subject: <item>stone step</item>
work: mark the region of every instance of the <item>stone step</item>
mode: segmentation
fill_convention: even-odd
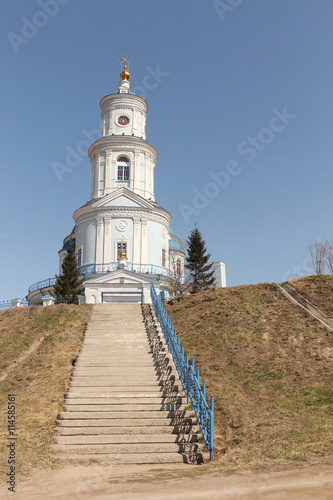
[[[158,403],[142,402],[140,403],[128,402],[128,400],[122,404],[118,402],[114,404],[102,403],[90,403],[86,401],[81,403],[74,403],[75,400],[71,400],[74,402],[69,401],[64,405],[67,412],[109,412],[110,414],[122,412],[123,416],[131,412],[143,412],[143,413],[155,411],[170,411],[185,410],[184,404],[182,401],[178,402],[168,402]]]
[[[155,394],[155,395],[140,393],[133,393],[129,395],[124,394],[112,396],[109,396],[101,394],[89,396],[88,395],[80,396],[73,394],[68,394],[65,399],[65,404],[120,404],[122,405],[127,404],[164,404],[169,402],[172,403],[186,403],[186,397],[176,393],[165,394]]]
[[[92,459],[97,460],[106,465],[119,465],[142,464],[163,464],[186,463],[193,463],[193,456],[189,457],[186,453],[176,453],[172,452],[168,453],[133,453],[122,454],[114,453],[110,454],[104,453],[100,453],[97,455],[93,453],[81,454],[79,452],[75,454],[68,453],[64,455],[59,455],[59,459],[85,460],[90,460]],[[209,459],[209,454],[198,454],[199,457],[198,464]]]
[[[73,427],[57,426],[57,434],[63,436],[92,435],[103,435],[107,434],[112,435],[150,434],[181,434],[183,433],[188,434],[190,433],[195,434],[200,433],[200,427],[189,424],[185,425],[177,425],[173,426],[165,425],[164,426],[160,425],[152,426],[154,425],[130,426],[116,426],[112,427],[108,426],[101,426],[95,427],[91,426],[81,427],[77,426]]]
[[[121,364],[116,366],[79,366],[75,367],[74,374],[77,375],[91,376],[94,375],[107,375],[118,374],[116,375],[121,376],[125,373],[132,376],[136,375],[139,380],[142,375],[153,375],[158,373],[158,370],[151,364],[145,364],[141,366],[130,366],[125,364]]]
[[[182,386],[180,380],[176,379],[171,382],[168,380],[159,380],[155,375],[152,377],[146,377],[144,381],[130,378],[126,379],[122,377],[115,378],[111,377],[81,377],[72,375],[69,390],[73,388],[88,388],[92,390],[105,390],[105,388],[109,388],[113,390],[121,390],[124,388],[130,390],[130,387],[140,387],[142,391],[147,390],[151,387],[156,387],[156,390],[164,390],[164,388],[177,388],[182,391]]]
[[[100,388],[100,387],[95,390],[91,392],[87,390],[83,390],[71,388],[68,391],[65,400],[80,398],[127,398],[131,397],[148,398],[163,398],[179,396],[185,397],[184,393],[177,390],[164,391],[162,385],[160,392],[153,387],[148,390],[144,391],[141,387],[130,387],[125,390],[124,388],[118,388],[119,390]]]
[[[97,445],[101,444],[105,445],[122,444],[146,444],[151,443],[155,444],[160,443],[176,443],[178,444],[193,443],[198,441],[198,436],[190,434],[165,434],[167,433],[159,434],[141,434],[137,434],[99,435],[83,435],[65,436],[61,435],[57,437],[57,444],[62,445]]]
[[[180,423],[184,421],[182,419],[195,418],[195,414],[194,411],[182,410],[171,411],[159,410],[146,410],[142,411],[138,410],[139,411],[130,411],[126,412],[126,419],[129,420],[133,419],[133,425],[135,419],[162,419],[160,420],[169,419],[173,423],[175,422]],[[63,412],[59,413],[58,418],[60,420],[65,419],[72,420],[81,419],[79,420],[92,419],[106,419],[115,420],[120,419],[124,422],[124,412],[111,412],[107,413],[102,411],[95,411],[87,412],[80,410],[82,411],[77,411]]]
[[[62,444],[56,444],[52,446],[54,451],[64,453],[73,453],[77,452],[85,454],[86,453],[106,453],[110,454],[119,453],[129,454],[138,453],[158,453],[171,452],[176,453],[190,451],[191,448],[194,453],[197,449],[197,445],[193,443],[123,443],[125,444],[116,443],[114,444],[72,444],[68,445]]]
[[[77,428],[75,427],[83,428],[83,427],[100,429],[107,428],[110,430],[115,429],[115,432],[121,432],[120,429],[124,427],[128,428],[137,429],[144,427],[148,429],[162,426],[167,428],[169,430],[177,427],[195,426],[197,425],[195,417],[189,417],[181,419],[177,418],[173,419],[165,418],[139,418],[133,419],[127,418],[123,418],[123,413],[121,419],[109,418],[109,415],[103,413],[103,418],[89,418],[89,415],[82,416],[75,419],[67,418],[70,414],[66,413],[62,413],[67,416],[58,420],[56,425],[62,428]]]
[[[137,356],[133,357],[116,357],[118,356],[111,357],[111,356],[104,360],[99,358],[82,360],[79,359],[75,364],[75,368],[82,367],[106,367],[115,366],[119,364],[121,365],[146,366],[151,366],[153,362],[152,358],[146,357]]]

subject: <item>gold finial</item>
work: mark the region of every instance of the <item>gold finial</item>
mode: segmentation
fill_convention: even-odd
[[[118,258],[126,258],[126,252],[123,250],[121,250],[118,255]]]
[[[131,60],[131,58],[127,58],[126,55],[125,53],[124,56],[122,59],[118,59],[124,63],[123,65],[123,69],[120,75],[121,79],[124,80],[129,80],[130,76],[130,74],[128,70],[127,71],[127,66],[126,62]]]

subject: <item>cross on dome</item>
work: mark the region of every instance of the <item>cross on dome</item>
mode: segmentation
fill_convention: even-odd
[[[121,79],[124,80],[129,80],[130,76],[130,74],[128,70],[127,71],[127,66],[126,62],[131,60],[131,58],[127,58],[126,54],[123,55],[125,56],[121,59],[118,60],[122,62],[123,62],[123,69],[120,75]]]

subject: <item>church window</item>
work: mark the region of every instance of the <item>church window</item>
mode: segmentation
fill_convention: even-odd
[[[124,115],[122,115],[118,117],[118,124],[124,126],[128,125],[129,123],[129,117]]]
[[[129,160],[128,158],[124,156],[120,156],[117,160],[117,180],[125,181],[129,181]]]
[[[181,259],[177,259],[176,264],[176,271],[177,275],[180,275],[181,273]]]
[[[122,250],[123,251],[126,253],[127,256],[127,243],[125,242],[118,242],[117,245],[117,258],[119,258],[119,254]]]
[[[82,263],[82,249],[81,247],[78,251],[77,256],[77,263],[78,267],[81,267]]]
[[[166,250],[164,249],[162,249],[162,267],[166,267]]]

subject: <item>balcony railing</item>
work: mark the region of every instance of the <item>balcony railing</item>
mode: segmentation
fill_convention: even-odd
[[[163,267],[155,265],[149,264],[143,264],[127,263],[124,268],[124,269],[128,271],[133,272],[140,274],[149,274],[170,277],[174,274],[167,269]],[[107,264],[90,264],[81,266],[81,275],[84,276],[98,274],[105,274],[116,271],[119,267],[118,262],[114,262]],[[53,278],[49,278],[42,281],[36,283],[29,287],[28,293],[54,286],[57,278]]]

